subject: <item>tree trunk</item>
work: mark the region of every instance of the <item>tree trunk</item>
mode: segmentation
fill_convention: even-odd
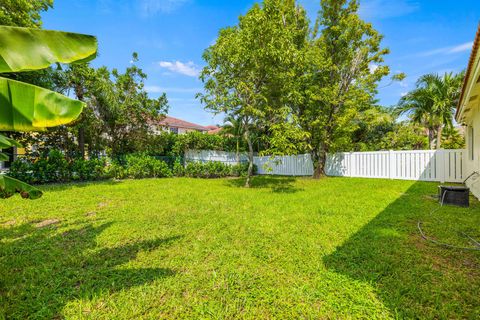
[[[237,137],[236,142],[236,160],[237,164],[240,164],[240,153],[239,149],[240,149],[239,141],[239,137]]]
[[[83,127],[79,127],[78,130],[78,143],[80,156],[83,160],[85,157],[85,131]]]
[[[78,129],[78,143],[80,156],[83,160],[85,157],[85,131],[81,123]],[[78,100],[83,102],[84,100],[84,91],[82,86],[80,83],[76,83],[74,87],[75,93]]]
[[[249,163],[248,167],[247,176],[245,184],[245,187],[248,188],[251,186],[251,179],[253,175],[253,147],[250,135],[248,130],[246,130],[245,135],[247,141],[248,147],[248,159]]]
[[[427,131],[428,129],[428,137],[429,147],[430,149],[434,149],[434,140],[435,142],[434,135],[434,131],[432,129],[428,128]]]
[[[312,178],[315,179],[319,179],[325,176],[325,168],[327,151],[323,148],[320,150],[314,150],[311,154],[313,165],[314,170]]]
[[[437,134],[436,145],[436,149],[440,149],[441,147],[441,142],[442,136],[443,126],[439,126],[437,129]]]

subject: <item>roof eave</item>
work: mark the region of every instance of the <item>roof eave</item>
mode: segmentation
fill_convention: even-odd
[[[472,70],[477,56],[478,50],[480,43],[480,23],[479,23],[476,34],[472,49],[470,56],[468,65],[467,70],[465,75],[459,100],[455,116],[456,121],[460,123],[463,115],[463,109],[465,97],[465,93],[471,77],[473,73]]]

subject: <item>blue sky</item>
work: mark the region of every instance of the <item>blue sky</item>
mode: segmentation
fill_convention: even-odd
[[[202,83],[197,79],[198,71],[203,67],[202,53],[216,38],[220,28],[237,24],[238,16],[245,13],[255,1],[249,0],[55,0],[54,8],[43,14],[44,28],[92,34],[99,38],[99,56],[92,64],[96,66],[105,65],[123,70],[130,64],[132,51],[138,52],[141,66],[148,75],[146,86],[152,97],[157,97],[160,92],[166,92],[170,103],[170,115],[204,125],[221,123],[221,117],[216,117],[204,110],[200,102],[195,100],[195,93],[202,89]],[[395,104],[402,94],[413,88],[417,77],[425,73],[459,71],[466,67],[472,43],[480,17],[480,7],[477,0],[459,0],[455,1],[435,0],[362,0],[360,12],[362,17],[373,24],[385,37],[382,45],[392,50],[386,61],[393,72],[404,72],[408,75],[405,81],[381,88],[378,97],[380,103],[387,106]],[[319,0],[299,0],[306,9],[313,22],[319,7]]]

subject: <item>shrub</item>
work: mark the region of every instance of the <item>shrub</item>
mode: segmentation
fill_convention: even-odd
[[[54,183],[74,181],[83,181],[96,180],[105,178],[105,161],[96,159],[89,160],[79,159],[75,159],[67,160],[62,152],[55,150],[51,150],[47,156],[31,159],[20,159],[12,162],[9,173],[10,176],[28,183],[42,184],[47,183]]]
[[[70,169],[72,177],[72,180],[79,181],[85,181],[96,180],[101,179],[106,177],[105,168],[105,160],[97,159],[86,160],[82,159],[76,159],[71,162]]]
[[[128,155],[120,161],[113,162],[112,164],[107,167],[107,175],[112,178],[120,179],[131,178],[135,179],[148,178],[172,177],[172,172],[164,161],[156,159],[145,154],[131,154],[133,155]]]
[[[244,164],[230,165],[220,162],[211,161],[203,163],[201,162],[191,162],[186,165],[184,172],[185,176],[189,177],[200,178],[218,178],[232,176],[238,177],[241,176],[246,176],[248,169],[248,163]],[[256,171],[254,166],[254,173]]]
[[[232,176],[237,177],[243,177],[247,176],[249,163],[248,162],[246,163],[242,163],[231,166],[231,168]],[[255,165],[253,165],[253,174],[256,174],[257,172],[257,166]]]
[[[112,163],[106,167],[106,176],[109,178],[122,179],[126,179],[127,177],[127,172],[124,166],[116,162],[114,162]]]
[[[185,174],[185,169],[181,162],[182,161],[176,160],[174,163],[172,171],[173,171],[173,175],[179,177],[183,177]]]
[[[12,162],[9,171],[9,176],[16,179],[23,181],[30,184],[34,182],[33,177],[33,163],[24,159],[19,159]]]

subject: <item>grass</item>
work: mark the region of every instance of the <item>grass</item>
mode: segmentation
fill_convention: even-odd
[[[399,318],[451,319],[480,317],[480,253],[444,249],[423,241],[417,231],[417,220],[423,220],[426,233],[437,239],[463,245],[471,245],[457,234],[458,229],[480,239],[480,204],[475,200],[469,209],[444,207],[432,216],[428,213],[439,204],[430,196],[438,191],[435,183],[367,179],[329,178],[318,181],[306,179],[255,177],[253,189],[243,189],[241,180],[159,179],[41,187],[46,192],[41,200],[27,201],[17,197],[0,201],[0,318],[17,319],[69,318],[76,319],[244,318],[249,319],[276,318],[313,318],[317,319],[362,318],[374,319]]]

